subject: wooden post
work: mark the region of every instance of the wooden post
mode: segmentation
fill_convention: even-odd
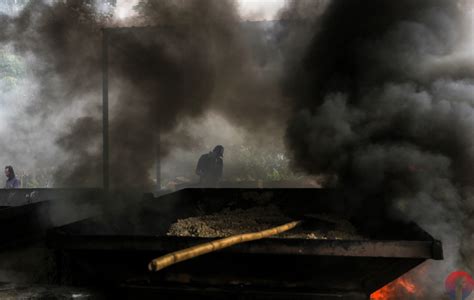
[[[108,31],[105,27],[102,30],[103,35],[102,44],[102,89],[103,95],[102,99],[103,103],[102,103],[103,139],[103,187],[105,191],[109,191],[109,125],[109,115],[108,108],[109,104],[108,93]]]
[[[161,190],[161,119],[158,119],[156,123],[155,124],[154,140],[155,160],[155,169],[156,183],[154,191],[156,196],[158,196]],[[161,116],[157,116],[158,118]]]
[[[161,140],[160,127],[158,126],[156,130],[155,137],[155,168],[156,182],[155,193],[159,193],[161,189],[161,160],[160,156]]]

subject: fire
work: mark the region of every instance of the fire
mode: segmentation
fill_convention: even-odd
[[[370,300],[383,300],[398,299],[397,295],[403,294],[406,295],[415,295],[417,291],[415,284],[405,277],[402,277],[387,285],[381,289],[375,292],[371,296]]]
[[[430,265],[425,263],[401,277],[390,283],[384,287],[379,290],[375,292],[371,295],[370,300],[378,300],[421,299],[425,295],[427,291],[422,280],[421,279],[426,277],[429,272]]]

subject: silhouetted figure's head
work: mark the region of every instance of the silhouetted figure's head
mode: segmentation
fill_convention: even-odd
[[[12,166],[6,166],[5,169],[5,175],[8,179],[15,178],[15,175],[14,170]]]
[[[213,150],[214,155],[217,157],[223,157],[224,151],[224,147],[221,145],[217,145]]]

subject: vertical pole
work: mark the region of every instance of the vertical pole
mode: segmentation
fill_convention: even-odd
[[[108,93],[108,32],[106,28],[103,28],[102,33],[103,33],[102,46],[102,79],[103,87],[102,85],[103,98],[102,109],[103,117],[102,115],[103,123],[103,187],[105,191],[109,191],[109,125],[109,115],[108,108],[109,104]]]
[[[155,138],[156,139],[155,144],[155,161],[156,183],[156,187],[155,189],[156,193],[159,193],[161,189],[161,161],[160,157],[161,139],[160,126],[156,126],[159,127],[156,129]]]

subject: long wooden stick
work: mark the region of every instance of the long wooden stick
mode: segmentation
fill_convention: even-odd
[[[205,243],[171,253],[154,259],[149,263],[148,267],[150,271],[158,271],[174,264],[205,254],[216,251],[238,244],[264,238],[282,233],[290,230],[301,224],[302,221],[295,221],[276,227],[258,232],[242,234],[229,237]]]

